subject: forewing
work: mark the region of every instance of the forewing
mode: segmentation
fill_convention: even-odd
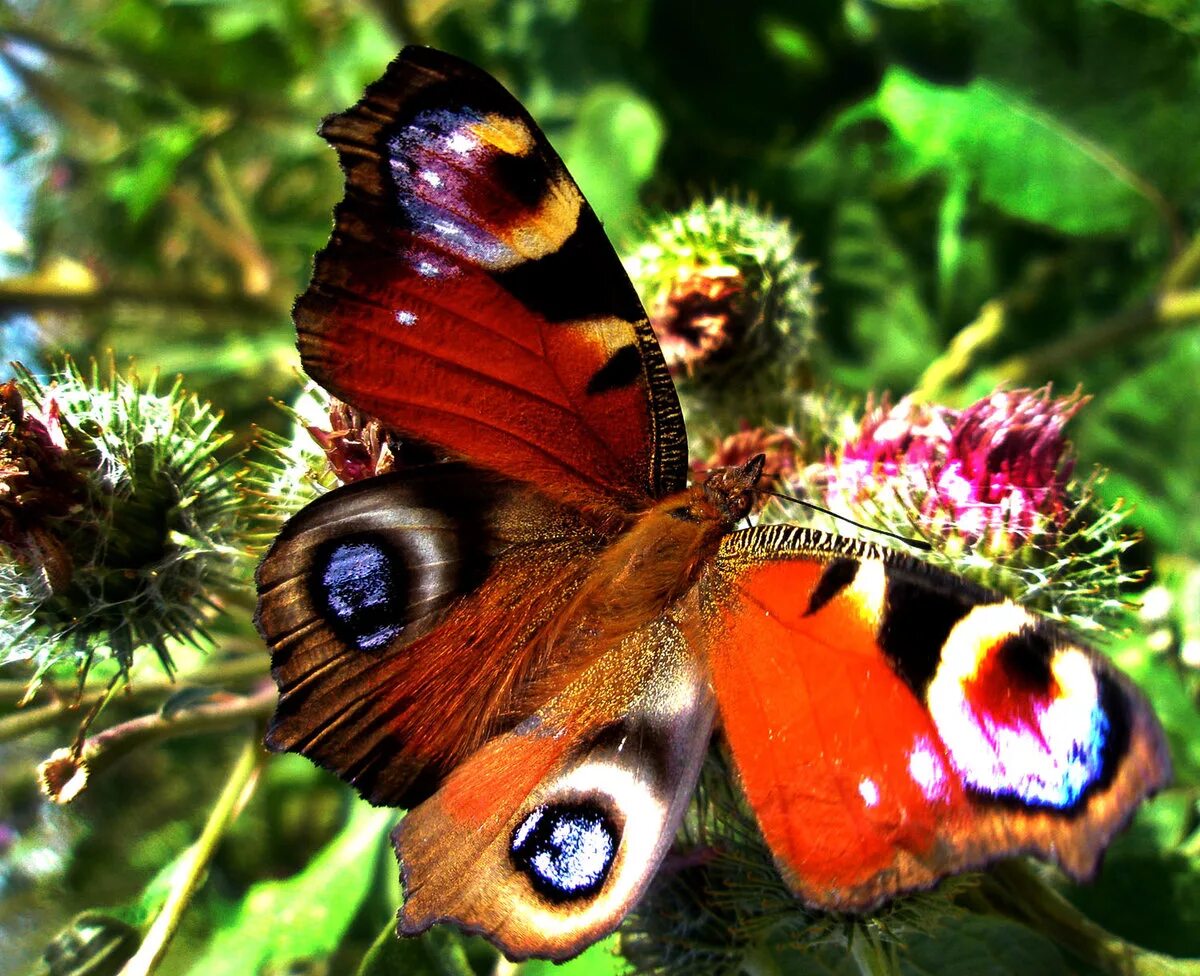
[[[746,794],[785,877],[807,904],[824,909],[867,910],[898,893],[930,886],[944,876],[1016,854],[1033,854],[1055,861],[1077,880],[1093,875],[1104,848],[1140,800],[1166,783],[1170,772],[1163,735],[1143,697],[1101,655],[998,595],[884,550],[790,526],[770,526],[730,535],[693,595],[688,630],[708,656],[723,726]]]
[[[321,133],[336,147],[346,178],[346,198],[336,209],[334,235],[316,260],[313,281],[294,309],[304,367],[323,387],[390,426],[510,477],[536,483],[551,496],[579,507],[632,510],[685,486],[686,442],[678,401],[643,309],[599,222],[537,125],[502,85],[474,66],[439,51],[409,47],[353,108],[326,120]]]
[[[447,920],[489,939],[511,958],[568,958],[614,929],[640,897],[672,841],[690,799],[709,737],[715,710],[704,673],[673,624],[661,617],[606,653],[584,674],[516,730],[492,740],[449,776],[437,794],[407,815],[394,836],[405,888],[399,931],[412,935]]]

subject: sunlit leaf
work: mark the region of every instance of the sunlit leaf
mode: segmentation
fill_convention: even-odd
[[[576,957],[564,963],[554,963],[542,960],[532,960],[523,964],[520,969],[521,976],[618,976],[629,972],[629,966],[618,953],[618,936],[612,936],[592,946]]]
[[[205,951],[189,970],[199,976],[244,976],[269,964],[281,971],[293,962],[325,956],[337,948],[369,889],[380,854],[387,849],[383,840],[396,815],[391,810],[373,808],[358,802],[342,831],[301,873],[285,880],[258,882],[247,891],[232,919],[217,931]]]
[[[932,84],[901,68],[891,68],[883,80],[877,102],[881,114],[910,153],[916,165],[953,176],[969,175],[983,200],[1018,218],[1046,225],[1069,234],[1099,234],[1126,231],[1153,214],[1137,176],[1105,146],[1046,111],[992,81],[976,80],[963,87]]]
[[[637,201],[638,190],[653,171],[664,136],[662,123],[654,107],[631,89],[617,85],[606,85],[592,90],[580,105],[575,121],[560,148],[569,168],[613,239],[621,241],[637,223],[640,214]]]

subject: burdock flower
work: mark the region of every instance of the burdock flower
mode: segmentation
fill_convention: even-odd
[[[170,643],[198,641],[221,593],[237,586],[243,544],[241,500],[233,489],[232,460],[216,456],[229,437],[218,433],[221,416],[176,384],[166,393],[112,367],[103,380],[95,367],[87,378],[69,362],[47,386],[22,369],[17,383],[4,386],[3,499],[0,503],[4,546],[0,546],[0,664],[24,660],[33,663],[32,688],[54,664],[73,666],[83,679],[93,662],[111,657],[126,674],[139,647],[152,647],[168,674],[172,669]]]
[[[823,480],[827,504],[907,536],[918,535],[934,545],[937,559],[1048,614],[1086,628],[1119,623],[1124,612],[1123,588],[1133,578],[1118,557],[1134,541],[1119,530],[1128,511],[1119,505],[1106,510],[1097,504],[1090,491],[1098,475],[1081,482],[1074,477],[1076,462],[1064,428],[1088,401],[1078,393],[1056,398],[1048,388],[995,393],[961,410],[907,401],[870,405],[856,432],[826,462]]]
[[[923,524],[941,534],[954,534],[969,546],[981,543],[994,550],[1019,547],[1029,538],[1063,530],[1074,504],[1065,491],[1076,466],[1063,428],[1087,401],[1077,394],[1055,399],[1048,386],[1038,391],[1021,390],[996,393],[960,411],[903,400],[894,406],[884,403],[869,410],[856,436],[832,460],[828,497],[832,504],[844,499],[857,504],[885,493],[904,493],[914,501]]]

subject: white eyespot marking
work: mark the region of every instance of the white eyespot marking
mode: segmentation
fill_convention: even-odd
[[[536,808],[515,830],[510,846],[510,854],[514,863],[529,879],[536,890],[552,901],[569,901],[594,895],[603,887],[616,852],[619,836],[603,805],[593,800],[552,802]]]
[[[424,170],[419,173],[420,178],[429,185],[436,189],[440,189],[443,185],[442,177],[434,171],[430,170]]]
[[[479,143],[477,139],[466,133],[460,131],[454,133],[446,139],[446,147],[451,151],[461,155],[467,155],[479,148]]]
[[[946,642],[939,667],[927,691],[928,707],[953,766],[967,785],[988,795],[1013,797],[1029,804],[1065,809],[1074,805],[1103,772],[1103,751],[1111,727],[1100,700],[1100,689],[1092,663],[1083,651],[1073,646],[1051,646],[1027,613],[1011,603],[977,606],[954,627]]]
[[[876,783],[871,779],[867,777],[863,777],[860,781],[858,791],[864,803],[868,807],[874,807],[878,805],[880,797],[879,789]]]
[[[403,564],[392,549],[378,538],[365,534],[354,540],[324,547],[315,558],[316,587],[326,620],[362,651],[374,651],[383,647],[404,630],[408,579]]]
[[[545,807],[539,807],[534,810],[518,827],[513,837],[512,844],[513,849],[522,847],[527,841],[531,832],[535,829],[545,813]]]
[[[947,771],[933,744],[926,737],[920,737],[909,756],[909,774],[928,800],[933,801],[946,799],[948,795],[947,784]]]
[[[414,326],[418,319],[417,315],[412,311],[400,309],[395,312],[395,321],[399,324],[405,326]]]

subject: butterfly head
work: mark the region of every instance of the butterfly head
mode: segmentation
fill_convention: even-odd
[[[731,526],[737,523],[749,513],[754,503],[756,486],[762,475],[766,458],[764,454],[758,454],[741,465],[714,469],[700,486],[705,504],[712,506],[719,521]]]

